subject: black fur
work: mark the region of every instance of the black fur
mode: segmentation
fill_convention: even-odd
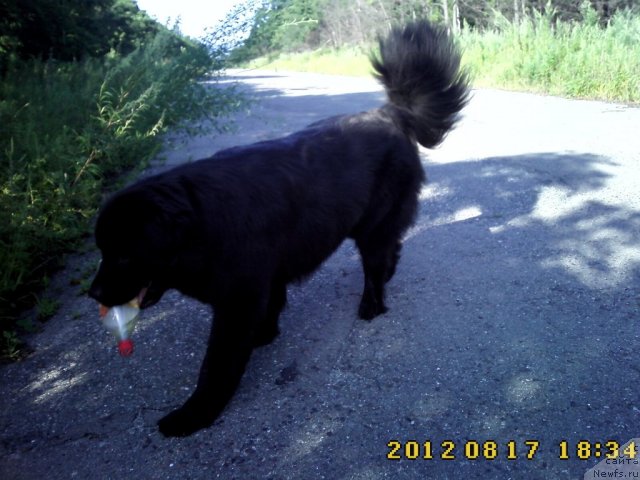
[[[287,137],[230,149],[139,182],[118,193],[105,204],[96,223],[96,241],[104,260],[90,289],[90,296],[107,306],[122,304],[141,295],[143,309],[157,302],[166,290],[173,288],[212,306],[215,318],[196,390],[184,405],[159,421],[160,432],[169,436],[188,435],[213,423],[234,393],[254,347],[270,343],[278,333],[278,318],[286,302],[286,285],[310,275],[347,238],[354,239],[361,255],[364,272],[364,288],[358,314],[367,321],[387,311],[384,299],[384,286],[393,276],[399,256],[401,238],[416,214],[419,190],[424,179],[416,142],[431,148],[441,142],[467,100],[467,80],[459,71],[459,55],[445,31],[421,21],[393,30],[381,46],[380,59],[371,60],[391,100],[378,110],[323,120]]]

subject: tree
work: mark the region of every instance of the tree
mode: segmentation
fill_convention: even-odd
[[[320,23],[322,0],[272,0],[263,2],[255,14],[252,27],[249,36],[242,46],[235,52],[234,59],[242,60],[281,51],[292,51],[305,46],[312,33]]]
[[[101,56],[111,50],[127,53],[135,48],[136,44],[150,34],[158,31],[159,25],[140,10],[132,0],[0,0],[0,54],[4,57],[13,54],[20,58],[51,58],[64,61],[81,59],[90,56]]]
[[[455,34],[465,27],[480,29],[495,28],[497,15],[517,23],[536,12],[547,13],[555,12],[553,17],[561,20],[584,21],[585,12],[596,10],[600,22],[605,24],[616,11],[623,8],[631,8],[638,0],[269,0],[264,0],[254,18],[251,31],[243,46],[235,51],[231,58],[239,60],[307,47],[314,47],[326,45],[337,47],[347,44],[367,44],[395,24],[401,24],[419,17],[446,24]]]

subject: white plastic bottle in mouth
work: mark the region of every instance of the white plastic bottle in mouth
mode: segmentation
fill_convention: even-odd
[[[106,329],[114,335],[118,343],[118,350],[121,356],[130,356],[133,352],[134,346],[130,336],[138,319],[140,310],[138,300],[134,299],[126,304],[117,306],[110,308],[100,305],[100,315],[102,322]]]

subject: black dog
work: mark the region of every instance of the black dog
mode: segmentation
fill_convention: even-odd
[[[416,214],[419,190],[425,178],[416,146],[435,147],[452,127],[468,97],[467,77],[459,71],[460,56],[446,32],[423,21],[393,30],[380,44],[380,57],[371,59],[390,101],[377,110],[320,121],[287,137],[224,150],[207,159],[190,163],[132,185],[109,199],[98,217],[95,235],[103,259],[89,294],[108,308],[140,297],[142,309],[156,303],[167,289],[173,288],[212,306],[215,318],[196,390],[184,405],[159,421],[159,429],[166,436],[185,436],[210,425],[232,397],[254,347],[270,343],[278,333],[278,317],[286,302],[286,286],[312,273],[347,238],[354,239],[361,255],[364,272],[364,288],[358,316],[368,320],[387,311],[384,301],[384,287],[394,273],[399,256],[401,238]]]

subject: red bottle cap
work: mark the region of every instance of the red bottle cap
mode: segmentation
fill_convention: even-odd
[[[134,347],[133,341],[130,339],[123,339],[125,340],[121,340],[118,344],[118,350],[120,354],[120,355],[125,357],[129,356],[133,353]]]

